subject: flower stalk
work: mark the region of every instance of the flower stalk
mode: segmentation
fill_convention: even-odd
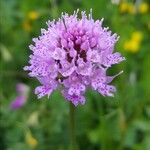
[[[69,105],[69,118],[70,132],[70,150],[76,150],[76,143],[75,128],[75,107],[71,102]]]

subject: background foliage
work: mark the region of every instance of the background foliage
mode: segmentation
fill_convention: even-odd
[[[39,83],[34,79],[29,78],[22,68],[27,64],[29,53],[28,45],[30,44],[33,37],[37,37],[40,33],[40,29],[46,27],[45,22],[49,19],[51,20],[60,16],[61,12],[67,12],[71,14],[76,9],[85,10],[88,12],[91,7],[93,10],[93,18],[98,19],[104,17],[104,25],[109,26],[112,31],[120,34],[120,39],[115,48],[119,51],[126,57],[126,61],[110,70],[109,74],[112,74],[123,69],[124,73],[113,82],[117,87],[118,90],[114,98],[105,98],[89,89],[86,94],[87,100],[86,105],[77,107],[76,110],[76,134],[79,149],[86,150],[119,150],[123,149],[128,150],[150,150],[150,8],[150,1],[134,0],[127,1],[123,0],[47,0],[1,0],[0,3],[0,34],[1,38],[0,43],[0,91],[0,150],[28,150],[32,149],[41,150],[64,150],[68,149],[69,138],[68,127],[68,102],[64,100],[57,90],[48,100],[45,96],[42,101],[38,101],[36,97],[33,93],[33,90]],[[30,92],[27,102],[22,108],[15,110],[10,109],[10,104],[15,98],[17,94],[15,89],[16,84],[21,82],[30,86]]]

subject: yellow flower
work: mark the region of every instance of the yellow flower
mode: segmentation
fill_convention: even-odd
[[[124,48],[127,52],[128,51],[135,53],[138,52],[140,47],[140,43],[134,40],[129,40],[131,41],[126,41],[124,44]]]
[[[143,13],[147,13],[149,9],[149,4],[145,2],[144,2],[140,4],[139,8],[139,12],[143,14]]]
[[[133,4],[133,3],[122,2],[120,5],[120,12],[123,13],[129,13],[134,14],[135,12],[135,8]]]
[[[127,51],[133,52],[134,53],[139,51],[142,39],[143,39],[143,33],[140,31],[136,31],[132,33],[131,38],[131,39],[125,42],[124,45],[124,49]]]
[[[39,13],[36,11],[30,11],[28,14],[28,18],[31,20],[35,20],[39,18]]]
[[[136,10],[135,12],[135,8],[133,4],[134,3],[128,3],[127,9],[128,13],[133,14],[135,14]]]
[[[138,42],[141,42],[142,38],[143,40],[143,36],[142,32],[138,31],[136,31],[132,33],[132,35],[131,39]]]
[[[120,4],[120,8],[119,8],[121,13],[126,13],[128,9],[128,3],[124,2],[123,2],[121,3]]]
[[[24,21],[22,25],[24,30],[28,32],[31,32],[32,28],[30,23],[28,22],[30,21]]]
[[[33,149],[35,149],[38,143],[38,141],[32,136],[31,132],[27,132],[26,135],[25,140],[26,138],[26,143]]]

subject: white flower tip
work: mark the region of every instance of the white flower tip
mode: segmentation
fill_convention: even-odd
[[[89,15],[89,19],[92,20],[92,9],[91,7]]]
[[[123,73],[125,71],[121,70],[123,71],[120,71],[119,75]]]
[[[123,70],[121,71],[117,74],[114,76],[114,78],[122,74],[124,71]]]
[[[104,19],[103,17],[100,21],[101,25],[103,23]]]

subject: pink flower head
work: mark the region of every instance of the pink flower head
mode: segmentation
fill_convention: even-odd
[[[29,91],[29,87],[26,85],[22,83],[20,83],[16,85],[16,91],[18,95],[17,96],[14,101],[13,100],[10,106],[12,109],[17,109],[23,106],[24,106],[25,102],[26,103]]]
[[[80,103],[81,104],[85,104],[85,99],[84,94],[87,88],[90,87],[94,90],[96,90],[104,96],[113,96],[113,94],[116,90],[114,86],[108,84],[117,76],[107,76],[106,73],[107,69],[111,67],[112,65],[117,64],[126,59],[120,55],[122,54],[117,52],[113,53],[115,45],[119,38],[116,34],[112,34],[110,30],[102,26],[103,19],[94,21],[92,17],[92,12],[87,16],[83,10],[81,13],[81,18],[78,18],[78,9],[73,15],[63,14],[59,20],[50,22],[50,21],[47,22],[48,28],[41,30],[41,35],[37,38],[33,38],[34,45],[29,45],[32,52],[29,62],[30,66],[27,66],[23,69],[30,71],[29,75],[38,79],[41,85],[35,89],[35,93],[38,95],[38,99],[46,95],[50,95],[55,89],[61,86],[62,88],[62,93],[65,98],[70,101],[76,106]]]

